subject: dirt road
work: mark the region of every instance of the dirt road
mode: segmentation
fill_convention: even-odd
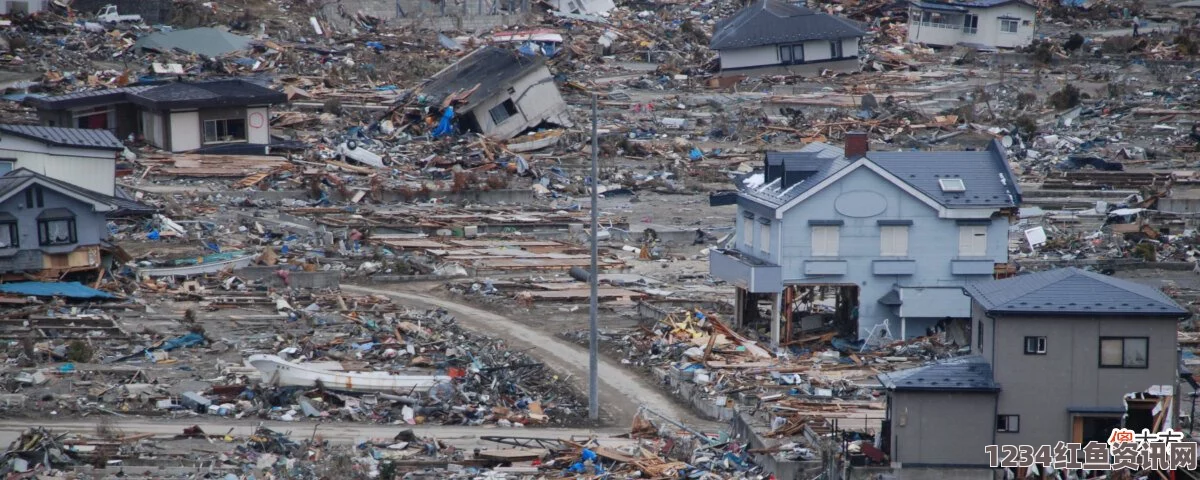
[[[427,308],[442,308],[454,314],[464,327],[506,340],[516,349],[532,348],[529,353],[570,378],[586,394],[589,368],[589,358],[586,350],[561,339],[552,333],[529,326],[515,319],[426,294],[382,288],[342,285],[342,289],[350,292],[387,295],[404,302]],[[643,379],[619,365],[601,357],[599,367],[600,404],[603,415],[614,426],[628,427],[641,404],[662,414],[700,427],[713,427],[713,423],[699,419],[686,409],[677,405],[655,386],[645,384]]]

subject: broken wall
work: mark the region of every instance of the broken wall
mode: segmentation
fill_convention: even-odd
[[[404,25],[418,23],[423,27],[438,30],[479,30],[508,25],[518,25],[526,23],[530,5],[529,0],[465,0],[461,2],[434,2],[426,0],[344,0],[338,3],[326,4],[322,9],[323,16],[336,29],[349,29],[353,24],[353,17],[359,13],[367,16],[379,18],[392,25]]]

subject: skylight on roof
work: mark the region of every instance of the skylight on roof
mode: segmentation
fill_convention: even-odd
[[[939,184],[942,191],[949,193],[965,192],[966,188],[963,180],[959,178],[943,178],[939,180]]]

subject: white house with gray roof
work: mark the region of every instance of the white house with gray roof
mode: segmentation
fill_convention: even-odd
[[[35,125],[0,125],[0,175],[22,168],[61,181],[105,195],[115,195],[115,173],[117,158],[126,147],[109,131],[101,129],[83,129],[39,126]]]
[[[1140,432],[1144,427],[1156,432],[1176,424],[1179,414],[1179,381],[1181,374],[1177,337],[1178,322],[1192,315],[1157,288],[1074,268],[1067,268],[969,284],[964,289],[971,299],[970,355],[913,369],[881,374],[878,378],[888,393],[888,413],[877,445],[889,456],[893,467],[974,469],[976,474],[961,472],[953,478],[993,478],[985,445],[1054,445],[1058,442],[1085,444],[1091,441],[1106,442],[1113,428],[1121,426]],[[1172,396],[1165,409],[1158,401],[1146,398],[1139,392],[1157,392],[1155,396]]]
[[[737,287],[737,323],[754,321],[766,310],[774,343],[786,342],[822,325],[836,327],[847,340],[913,337],[952,321],[962,324],[970,317],[970,304],[959,288],[968,282],[993,278],[997,271],[1008,272],[1008,229],[1022,195],[1009,167],[1004,150],[996,141],[981,151],[903,152],[869,151],[866,133],[850,133],[844,149],[821,143],[810,144],[796,152],[767,152],[760,184],[742,189],[737,198],[736,233],[724,247],[710,252],[710,274]]]
[[[1029,45],[1033,40],[1037,24],[1037,7],[1025,0],[962,0],[954,1],[924,0],[910,2],[908,33],[908,42],[937,46],[947,46],[964,45],[979,48],[1019,48]]]
[[[826,69],[845,72],[859,70],[859,43],[865,32],[856,22],[795,5],[772,0],[759,0],[730,17],[717,22],[709,47],[719,52],[722,73],[778,74],[814,74]]]

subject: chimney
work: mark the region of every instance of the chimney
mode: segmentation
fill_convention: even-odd
[[[844,151],[845,157],[851,159],[862,157],[866,155],[869,149],[869,141],[867,132],[856,131],[846,132]]]

